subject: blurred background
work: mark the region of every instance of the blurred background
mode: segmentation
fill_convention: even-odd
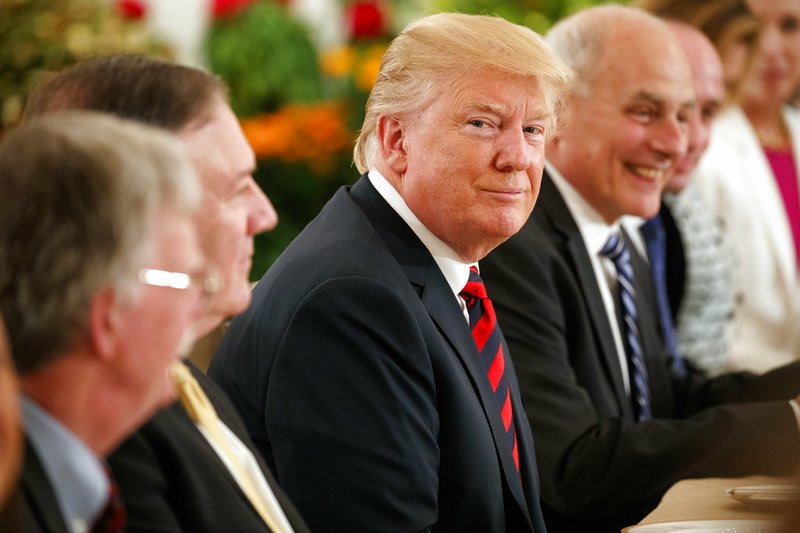
[[[442,11],[494,14],[544,33],[559,18],[601,0],[0,0],[0,135],[19,120],[28,91],[43,72],[57,70],[84,57],[120,52],[145,53],[205,68],[222,77],[229,86],[232,106],[259,159],[256,179],[275,205],[281,219],[275,230],[257,237],[252,277],[257,281],[292,238],[311,220],[339,186],[355,182],[359,175],[352,163],[352,145],[362,120],[365,101],[379,68],[381,55],[393,36],[414,18]]]

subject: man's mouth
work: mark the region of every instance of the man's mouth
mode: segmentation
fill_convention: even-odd
[[[667,168],[657,168],[641,166],[628,165],[628,169],[637,175],[644,178],[649,180],[654,181],[662,180],[666,174]]]

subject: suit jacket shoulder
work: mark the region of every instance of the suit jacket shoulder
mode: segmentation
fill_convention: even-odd
[[[191,419],[181,404],[177,402],[158,412],[138,431],[123,443],[108,459],[121,490],[128,514],[128,532],[160,531],[247,532],[260,533],[269,531],[224,464]],[[307,531],[305,523],[277,484],[252,443],[239,416],[218,386],[193,365],[187,362],[223,422],[253,453],[259,461],[263,474],[295,531]]]

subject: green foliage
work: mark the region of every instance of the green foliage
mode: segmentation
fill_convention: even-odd
[[[58,70],[83,58],[95,55],[123,52],[136,52],[166,57],[171,55],[166,47],[152,39],[145,26],[140,22],[123,19],[108,3],[95,0],[0,0],[0,129],[13,123],[19,118],[26,97],[39,75],[44,72]]]
[[[288,102],[300,102],[315,101],[321,97],[321,79],[316,50],[308,35],[308,30],[274,1],[259,1],[254,3],[243,12],[231,17],[218,20],[212,25],[206,44],[207,58],[211,70],[222,77],[230,87],[232,107],[240,117],[246,117],[273,110]]]
[[[608,2],[604,0],[466,0],[430,0],[431,7],[437,11],[456,11],[464,13],[496,15],[515,23],[525,25],[541,34],[545,33],[556,21],[577,11],[584,8]]]
[[[258,280],[308,222],[314,218],[339,187],[355,182],[358,177],[358,171],[350,164],[351,156],[343,153],[339,163],[331,174],[321,178],[305,165],[301,163],[289,163],[276,159],[265,159],[259,162],[259,167],[254,177],[276,208],[280,221],[274,230],[256,236],[255,240],[256,252],[250,277],[254,280]]]

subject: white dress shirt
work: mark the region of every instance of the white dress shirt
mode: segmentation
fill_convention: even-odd
[[[219,427],[226,444],[235,456],[242,468],[243,474],[247,476],[251,484],[256,489],[256,496],[269,513],[278,523],[279,531],[291,533],[293,530],[274,493],[265,478],[254,455],[226,425],[219,419]],[[233,465],[227,455],[219,446],[201,424],[196,424],[199,429],[236,481],[241,485],[243,481],[239,479],[238,469]]]

